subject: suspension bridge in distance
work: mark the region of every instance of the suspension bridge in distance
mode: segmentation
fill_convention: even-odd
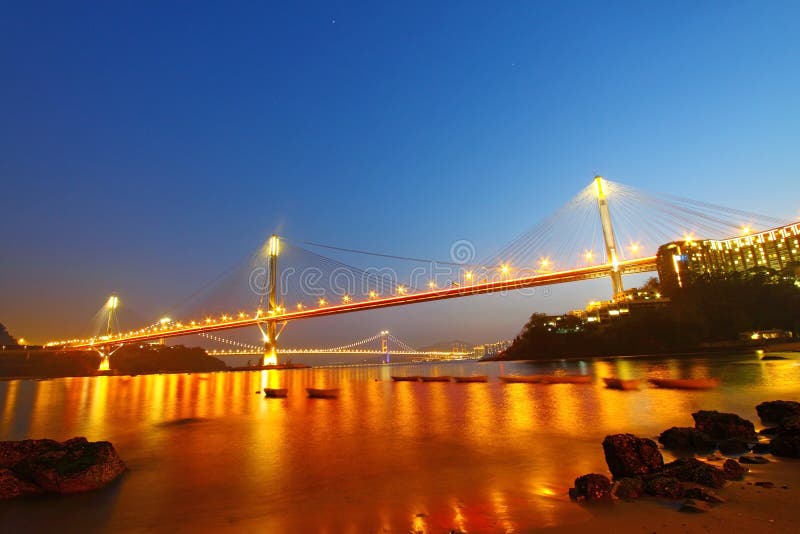
[[[384,362],[389,362],[391,356],[410,356],[423,357],[427,360],[447,360],[462,359],[473,356],[472,352],[454,349],[449,351],[416,349],[393,335],[387,330],[382,330],[381,332],[373,336],[362,339],[346,345],[324,348],[288,348],[280,347],[275,351],[280,355],[320,355],[335,354],[384,356]],[[263,347],[236,343],[243,348],[229,349],[214,349],[205,351],[211,356],[218,357],[230,357],[263,356]],[[371,347],[368,345],[379,342],[380,346]],[[222,338],[216,340],[226,342]]]
[[[218,355],[260,355],[262,365],[276,363],[278,354],[323,354],[323,349],[280,349],[277,342],[283,328],[292,321],[400,306],[603,278],[610,278],[614,296],[623,292],[623,276],[657,271],[655,250],[662,244],[678,240],[692,241],[698,233],[704,238],[719,239],[761,228],[784,222],[774,218],[668,195],[653,196],[621,184],[598,178],[553,214],[481,263],[441,262],[359,251],[310,243],[304,244],[381,257],[454,265],[453,277],[443,283],[432,280],[423,288],[374,275],[294,245],[322,264],[350,269],[374,286],[359,295],[348,293],[319,298],[311,303],[300,301],[291,309],[287,309],[285,288],[280,287],[278,264],[286,240],[275,234],[267,241],[265,288],[254,311],[189,321],[163,320],[141,329],[114,333],[110,315],[106,334],[85,338],[49,342],[46,346],[98,350],[105,359],[117,348],[129,343],[158,342],[170,338],[257,327],[265,345],[244,349],[252,352],[211,352]],[[119,302],[114,295],[107,304],[111,315]],[[621,233],[615,224],[623,223]]]

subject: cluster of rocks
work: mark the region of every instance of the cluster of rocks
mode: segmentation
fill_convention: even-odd
[[[770,452],[776,456],[800,458],[800,402],[788,401],[770,401],[759,404],[756,409],[760,419],[766,424],[778,425],[763,429],[760,434],[772,437],[770,444]]]
[[[77,437],[63,442],[47,439],[15,441],[0,441],[0,499],[34,495],[75,493],[103,487],[121,475],[127,469],[111,443],[105,441],[89,442],[83,437]]]
[[[763,423],[778,424],[757,433],[753,423],[734,414],[703,410],[692,414],[695,427],[673,427],[663,432],[657,440],[666,448],[691,455],[666,464],[656,441],[628,434],[607,435],[602,444],[605,459],[612,477],[595,473],[584,475],[575,479],[575,487],[570,489],[570,497],[577,501],[598,501],[616,498],[635,499],[645,495],[673,499],[685,499],[680,510],[690,512],[702,512],[724,500],[712,490],[722,488],[728,481],[742,480],[748,470],[743,464],[769,463],[769,460],[758,454],[770,453],[777,456],[800,457],[800,403],[792,401],[770,401],[759,404],[756,409]],[[719,467],[695,458],[694,454],[713,453],[718,450],[725,456],[742,455],[736,460],[729,458]],[[759,435],[773,437],[769,443],[759,441]],[[709,460],[723,460],[717,456],[711,456]]]
[[[736,415],[711,411],[700,411],[692,414],[695,421],[695,427],[674,427],[664,431],[657,440],[666,448],[677,452],[702,453],[709,453],[716,450],[725,455],[737,455],[752,452],[758,454],[771,453],[776,456],[791,457],[800,457],[800,402],[779,400],[763,402],[755,408],[763,424],[772,424],[776,426],[766,428],[756,433],[753,423]],[[759,441],[759,436],[772,438],[769,442]],[[752,459],[747,457],[745,463]]]

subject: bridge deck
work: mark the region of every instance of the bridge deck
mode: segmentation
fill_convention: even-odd
[[[279,322],[296,320],[425,302],[507,291],[606,277],[612,272],[612,265],[604,264],[519,278],[511,278],[419,292],[388,297],[281,313],[236,319],[208,324],[185,325],[178,327],[81,341],[64,345],[74,348],[88,348],[127,343],[143,342],[167,338],[254,326],[272,321]],[[656,270],[655,256],[619,262],[619,269],[622,274],[651,272]]]

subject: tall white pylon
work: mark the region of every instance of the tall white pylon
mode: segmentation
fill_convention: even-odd
[[[608,207],[608,203],[602,177],[596,175],[595,180],[596,194],[607,256],[607,260],[612,266],[611,278],[612,282],[613,290],[615,296],[623,291],[622,279],[619,269],[619,261],[617,253],[617,246]]]

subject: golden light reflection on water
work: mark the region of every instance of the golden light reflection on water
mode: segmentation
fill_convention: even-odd
[[[568,501],[566,491],[578,474],[606,471],[600,443],[605,434],[625,431],[651,437],[668,427],[691,425],[691,412],[703,408],[734,411],[755,420],[754,405],[794,389],[800,376],[796,362],[761,362],[737,356],[719,360],[631,359],[589,362],[584,368],[573,364],[448,364],[229,373],[212,373],[0,382],[0,440],[33,437],[69,438],[78,435],[113,441],[131,469],[112,500],[102,492],[69,502],[70,510],[60,510],[60,501],[47,504],[56,512],[48,513],[35,501],[0,509],[12,524],[48,527],[47,518],[58,512],[81,518],[86,529],[200,528],[244,530],[358,532],[384,530],[511,532],[571,522],[585,512]],[[724,385],[716,391],[691,392],[644,387],[639,391],[608,390],[600,379],[605,376],[641,378],[656,376],[722,376]],[[594,375],[594,383],[585,385],[502,384],[496,375],[551,372],[556,369],[562,373]],[[466,384],[391,382],[390,374],[489,374],[490,382]],[[340,387],[339,399],[308,399],[305,387]],[[266,399],[260,392],[265,387],[288,387],[287,399]]]

